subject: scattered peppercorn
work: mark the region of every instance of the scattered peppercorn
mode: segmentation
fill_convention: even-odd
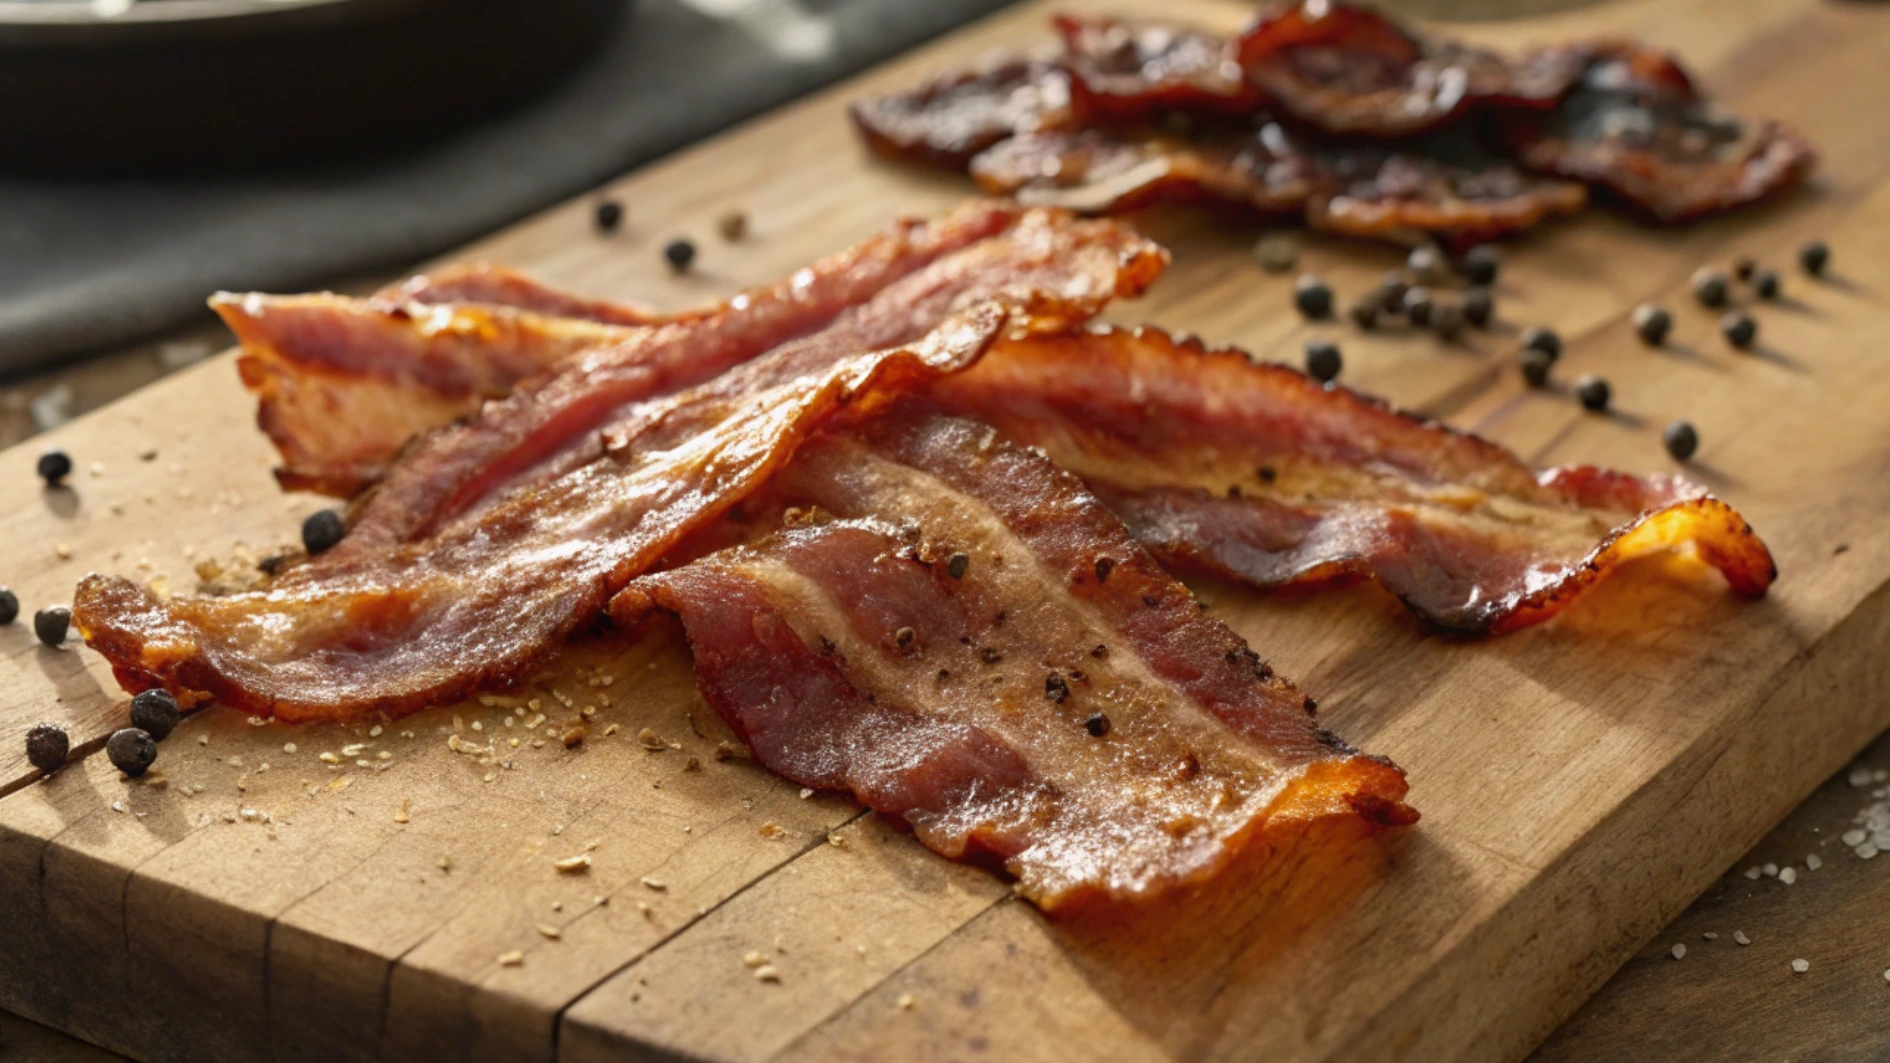
[[[687,238],[678,238],[666,243],[663,254],[673,272],[685,272],[692,266],[696,253],[696,246]]]
[[[148,733],[155,739],[161,741],[169,735],[181,719],[178,703],[170,693],[161,689],[152,689],[140,693],[133,698],[130,708],[130,721],[133,726]]]
[[[1447,341],[1455,339],[1460,336],[1464,326],[1464,314],[1461,306],[1456,303],[1446,301],[1434,304],[1430,314],[1429,326],[1441,338]]]
[[[1355,301],[1348,309],[1348,315],[1356,327],[1363,331],[1373,331],[1376,327],[1381,306],[1379,298],[1367,297]]]
[[[1052,672],[1045,679],[1045,695],[1054,702],[1061,703],[1069,697],[1070,690],[1066,681],[1059,674]]]
[[[1691,424],[1683,420],[1677,420],[1668,424],[1663,431],[1663,443],[1668,453],[1677,460],[1686,461],[1696,452],[1698,444],[1697,432]]]
[[[1761,299],[1772,300],[1777,298],[1781,290],[1781,279],[1777,271],[1767,268],[1759,268],[1750,276],[1750,284],[1754,291]]]
[[[1558,334],[1552,330],[1542,326],[1532,326],[1524,330],[1521,341],[1524,349],[1538,350],[1548,355],[1551,360],[1559,358],[1562,351],[1562,343]]]
[[[1443,280],[1445,276],[1443,257],[1435,247],[1427,245],[1412,249],[1406,260],[1406,270],[1418,284],[1434,284]]]
[[[1462,312],[1465,319],[1473,326],[1480,329],[1488,327],[1493,317],[1493,295],[1487,287],[1473,287],[1465,291],[1462,301]]]
[[[1821,241],[1814,241],[1803,246],[1799,253],[1799,262],[1806,272],[1814,276],[1822,276],[1827,269],[1830,257],[1828,245]]]
[[[71,616],[70,610],[62,606],[39,609],[34,616],[34,630],[40,641],[49,646],[60,646],[65,642],[69,631]]]
[[[1332,313],[1332,290],[1316,276],[1309,274],[1302,274],[1295,283],[1294,302],[1299,312],[1308,319],[1324,319]]]
[[[1734,262],[1733,275],[1741,282],[1749,281],[1757,268],[1756,261],[1749,257],[1741,257]]]
[[[1672,315],[1663,308],[1650,304],[1642,304],[1634,310],[1632,317],[1633,326],[1640,339],[1649,346],[1661,346],[1669,335],[1672,325]]]
[[[322,553],[338,544],[344,536],[346,529],[339,513],[331,509],[323,509],[312,514],[302,523],[301,534],[304,547],[310,556]]]
[[[1725,305],[1729,294],[1727,280],[1724,274],[1708,266],[1697,271],[1691,278],[1692,291],[1700,304],[1709,308],[1717,308]]]
[[[1343,361],[1341,353],[1337,345],[1328,340],[1318,339],[1311,339],[1306,342],[1305,349],[1306,364],[1308,374],[1322,383],[1329,383],[1337,378],[1342,368]]]
[[[967,554],[959,552],[951,555],[947,563],[947,571],[951,578],[955,580],[962,579],[967,572],[970,559]]]
[[[25,742],[27,759],[32,766],[43,773],[51,773],[63,765],[69,753],[70,741],[65,729],[56,723],[44,722],[35,725],[28,731]]]
[[[59,486],[72,471],[73,463],[69,455],[61,449],[50,449],[41,454],[37,462],[37,472],[49,488]]]
[[[1098,557],[1094,564],[1094,571],[1099,582],[1106,582],[1114,568],[1115,562],[1111,557]]]
[[[740,209],[733,209],[724,213],[719,217],[717,225],[719,233],[726,241],[737,242],[746,237],[748,228],[748,215]]]
[[[1469,250],[1462,259],[1462,269],[1465,276],[1473,284],[1480,286],[1491,285],[1496,279],[1500,270],[1500,260],[1495,249],[1488,245],[1480,245]]]
[[[1546,385],[1555,358],[1539,348],[1525,347],[1520,352],[1518,358],[1520,370],[1526,381],[1533,387],[1539,388]]]
[[[1744,349],[1750,347],[1757,335],[1757,323],[1750,315],[1740,311],[1730,311],[1720,319],[1720,329],[1727,342],[1737,348]]]
[[[1276,232],[1260,237],[1253,249],[1254,258],[1265,271],[1272,273],[1286,273],[1296,264],[1298,248],[1296,239],[1288,233]]]
[[[1611,397],[1611,388],[1605,380],[1594,376],[1584,376],[1577,383],[1577,395],[1583,407],[1591,411],[1598,412],[1607,410]]]
[[[18,597],[8,588],[0,586],[0,625],[11,624],[17,619],[20,607]]]
[[[1103,737],[1111,731],[1111,722],[1105,714],[1097,713],[1087,717],[1084,721],[1084,727],[1092,737]]]
[[[599,232],[607,234],[615,232],[620,228],[624,215],[624,209],[620,201],[613,199],[606,199],[598,202],[594,209],[594,225]]]
[[[127,776],[136,777],[143,775],[157,757],[157,744],[150,734],[136,727],[128,727],[114,732],[107,741],[106,750],[110,762]]]
[[[1389,272],[1382,278],[1380,286],[1381,306],[1386,313],[1396,314],[1403,312],[1405,296],[1411,286],[1401,271],[1394,270]]]
[[[1413,285],[1404,292],[1402,303],[1404,310],[1413,326],[1422,327],[1428,325],[1433,307],[1433,298],[1429,289],[1421,285]]]

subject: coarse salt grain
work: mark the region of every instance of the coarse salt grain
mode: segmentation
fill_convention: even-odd
[[[1861,845],[1867,840],[1868,836],[1866,832],[1860,829],[1853,829],[1844,833],[1840,837],[1841,842],[1847,846],[1854,848]]]
[[[519,966],[523,964],[524,960],[524,956],[522,952],[518,950],[512,950],[502,954],[497,958],[497,962],[502,966]]]
[[[591,867],[591,857],[587,851],[573,856],[554,861],[553,866],[556,870],[562,873],[574,873],[587,870]]]
[[[1811,854],[1806,857],[1805,863],[1808,870],[1814,871],[1820,869],[1823,863],[1821,857],[1816,854]]]
[[[1717,932],[1705,932],[1701,935],[1703,939],[1709,941],[1717,940],[1718,936]]]
[[[753,975],[757,981],[777,984],[781,983],[781,977],[777,969],[769,964],[765,964],[754,969]]]
[[[1671,946],[1670,952],[1673,959],[1678,960],[1685,958],[1687,950],[1685,944],[1677,943]]]
[[[1741,946],[1747,946],[1751,944],[1750,938],[1742,931],[1735,931],[1733,938],[1736,943]]]
[[[750,968],[757,968],[763,966],[767,961],[765,955],[758,951],[751,950],[743,956],[743,963]]]
[[[1804,973],[1808,970],[1810,965],[1807,960],[1801,958],[1792,960],[1790,965],[1792,970],[1796,973]]]
[[[1761,877],[1762,872],[1759,866],[1755,865],[1750,867],[1744,872],[1744,876],[1750,880],[1756,880]]]
[[[1762,868],[1762,873],[1767,877],[1777,877],[1779,873],[1779,867],[1774,863],[1767,862]]]
[[[282,748],[285,754],[294,754],[297,750],[297,745],[293,742],[286,742]]]
[[[1854,851],[1859,858],[1867,860],[1871,859],[1878,855],[1881,850],[1874,844],[1869,842],[1857,847]]]
[[[1796,882],[1797,875],[1795,868],[1786,867],[1780,871],[1779,879],[1783,884],[1790,885]]]

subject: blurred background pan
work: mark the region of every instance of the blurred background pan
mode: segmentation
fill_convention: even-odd
[[[629,5],[615,0],[0,0],[0,165],[0,172],[124,176],[148,173],[297,169],[400,149],[421,136],[437,137],[532,93],[573,67]]]

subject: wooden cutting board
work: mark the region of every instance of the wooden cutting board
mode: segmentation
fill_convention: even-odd
[[[1637,562],[1554,624],[1489,643],[1429,636],[1370,588],[1268,600],[1211,584],[1198,590],[1266,656],[1320,698],[1335,730],[1407,768],[1423,824],[1381,844],[1306,845],[1130,923],[1049,923],[989,874],[944,862],[839,797],[802,794],[741,759],[715,759],[726,733],[695,697],[686,650],[669,627],[577,646],[521,703],[473,701],[396,721],[294,728],[217,711],[189,719],[163,746],[157,772],[133,783],[93,755],[40,783],[21,762],[21,735],[35,719],[59,719],[94,743],[122,720],[124,697],[89,650],[40,648],[24,622],[0,631],[0,1004],[123,1052],[161,1060],[1038,1059],[1516,1060],[1805,794],[1890,722],[1890,528],[1890,262],[1877,251],[1890,236],[1890,14],[1873,6],[1794,0],[1628,0],[1524,23],[1481,24],[1464,32],[1501,45],[1622,31],[1677,48],[1733,105],[1797,122],[1826,152],[1816,187],[1776,207],[1676,232],[1649,231],[1598,211],[1514,248],[1498,288],[1501,327],[1449,348],[1424,335],[1305,326],[1290,309],[1290,279],[1262,273],[1247,254],[1254,232],[1179,214],[1145,219],[1177,261],[1149,299],[1114,310],[1292,361],[1310,334],[1341,338],[1349,383],[1493,436],[1534,460],[1665,471],[1660,426],[1683,415],[1704,441],[1688,472],[1734,501],[1775,550],[1783,576],[1769,599],[1743,604],[1688,559]],[[1041,38],[1047,6],[1028,3],[912,56],[623,179],[626,231],[600,239],[582,201],[552,210],[455,257],[509,262],[580,290],[673,307],[776,277],[905,213],[939,210],[967,194],[963,182],[865,158],[842,119],[843,102],[1003,43]],[[190,588],[193,565],[286,544],[314,500],[279,497],[229,360],[220,357],[48,436],[77,459],[70,491],[39,492],[28,447],[1,458],[0,572],[31,609],[65,600],[83,571],[113,569]],[[1759,308],[1760,350],[1734,353],[1685,293],[1693,269],[1745,253],[1781,267],[1813,235],[1831,240],[1836,275],[1820,284],[1787,267],[1786,299]],[[1601,373],[1614,383],[1617,414],[1584,414],[1564,390],[1527,391],[1512,367],[1517,327],[1540,322],[1568,339],[1561,374]],[[1309,239],[1303,263],[1355,294],[1397,261],[1391,251]],[[1235,27],[1247,9],[1217,0],[1123,1],[1112,8]],[[1679,323],[1670,349],[1635,343],[1626,315],[1647,298],[1671,307]],[[699,269],[672,279],[658,250],[677,234],[699,242]],[[716,217],[744,208],[752,235],[732,245],[715,236]],[[567,750],[564,732],[594,706],[586,740]],[[552,862],[588,851],[589,870],[561,874]]]

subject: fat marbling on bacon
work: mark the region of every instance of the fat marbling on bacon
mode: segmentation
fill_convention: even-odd
[[[648,384],[678,387],[703,381],[786,340],[814,331],[894,281],[1015,224],[1021,214],[1013,204],[975,202],[938,219],[899,219],[884,231],[769,286],[749,291],[712,306],[663,316],[561,293],[506,272],[466,268],[414,279],[365,301],[332,295],[220,295],[211,302],[242,343],[239,372],[259,400],[258,422],[285,460],[277,478],[287,487],[351,497],[379,479],[409,439],[476,412],[485,401],[507,395],[522,381],[559,370],[583,353],[611,347],[612,366],[649,366]]]
[[[1100,328],[1003,344],[975,366],[933,384],[930,393],[949,410],[993,424],[1014,440],[1043,448],[1057,464],[1082,476],[1140,540],[1168,564],[1272,588],[1362,577],[1378,582],[1426,622],[1465,634],[1499,634],[1547,620],[1622,562],[1638,554],[1689,545],[1742,596],[1762,596],[1777,574],[1771,555],[1746,522],[1729,505],[1675,476],[1639,477],[1583,465],[1537,472],[1497,444],[1401,413],[1383,403],[1233,350],[1214,351],[1155,329]]]
[[[160,598],[125,579],[89,575],[75,595],[75,620],[89,644],[109,659],[125,686],[206,692],[225,704],[292,720],[411,711],[515,679],[602,611],[609,597],[696,528],[712,521],[768,480],[809,432],[834,415],[860,417],[939,374],[961,369],[1003,334],[1077,327],[1117,294],[1137,294],[1167,262],[1161,249],[1115,223],[1077,221],[1065,212],[1025,211],[994,233],[877,288],[870,286],[818,331],[787,340],[723,376],[677,391],[642,380],[650,368],[621,345],[485,409],[468,423],[416,443],[399,466],[422,470],[414,479],[392,478],[362,504],[344,543],[282,573],[261,591],[210,598]],[[562,381],[608,368],[613,357],[633,363],[606,403]]]
[[[1357,817],[1381,826],[1414,823],[1402,772],[1387,761],[1355,752],[1312,722],[1312,700],[1272,672],[1234,632],[1200,612],[1191,593],[1157,563],[1075,477],[982,424],[933,414],[923,404],[909,404],[869,423],[826,432],[801,449],[771,492],[789,508],[786,527],[760,540],[632,581],[611,605],[626,624],[659,607],[680,616],[693,650],[701,691],[764,765],[802,786],[848,791],[869,807],[905,819],[929,848],[955,859],[994,859],[1018,878],[1020,892],[1046,910],[1061,911],[1100,901],[1141,901],[1210,876],[1241,851],[1288,826],[1331,817]]]

